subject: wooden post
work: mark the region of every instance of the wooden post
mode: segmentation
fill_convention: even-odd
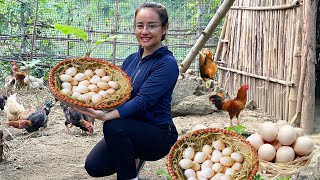
[[[114,26],[113,24],[112,34],[115,35],[117,34],[119,23],[119,1],[117,0],[115,2],[115,7],[116,5],[115,9]],[[113,42],[112,43],[113,47],[112,54],[112,63],[115,64],[116,54],[117,42],[117,38],[113,38]]]
[[[195,58],[198,54],[201,49],[208,40],[212,35],[213,34],[215,29],[226,14],[234,2],[236,0],[224,0],[223,2],[212,19],[211,19],[209,23],[206,27],[202,34],[196,42],[189,52],[186,57],[180,65],[179,68],[180,73],[184,73],[190,66],[190,65]]]
[[[315,67],[316,53],[315,55],[316,49],[316,28],[315,23],[316,11],[316,7],[317,3],[313,0],[304,0],[304,12],[303,16],[304,22],[304,28],[302,47],[303,47],[302,52],[302,57],[306,62],[306,74],[303,92],[302,108],[301,115],[301,126],[305,131],[308,134],[313,132],[314,119],[315,109]]]

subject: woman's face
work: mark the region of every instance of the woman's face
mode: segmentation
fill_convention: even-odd
[[[167,29],[167,26],[163,27],[161,24],[160,18],[157,12],[150,8],[143,8],[138,11],[138,12],[136,16],[135,23],[135,35],[139,43],[144,49],[150,53],[161,47],[161,41],[162,35],[166,33]]]

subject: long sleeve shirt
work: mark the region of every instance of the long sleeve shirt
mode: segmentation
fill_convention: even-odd
[[[179,70],[176,60],[171,51],[169,51],[167,47],[162,47],[151,54],[142,58],[143,49],[139,49],[139,51],[128,56],[121,67],[128,75],[131,79],[133,90],[132,90],[130,99],[124,104],[117,108],[120,114],[120,118],[130,118],[144,121],[151,124],[158,125],[172,123],[171,105],[173,90],[177,81]]]

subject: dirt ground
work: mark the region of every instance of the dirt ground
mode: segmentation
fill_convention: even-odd
[[[6,122],[3,112],[0,111],[0,128],[4,131],[5,135],[12,134],[12,139],[4,142],[9,146],[9,151],[5,153],[7,159],[0,163],[0,179],[5,180],[60,180],[80,180],[103,179],[116,179],[115,176],[100,178],[93,178],[88,175],[83,167],[86,156],[92,148],[102,137],[102,122],[96,121],[94,134],[90,136],[83,134],[78,128],[73,128],[70,135],[66,130],[64,123],[64,115],[58,103],[50,110],[48,127],[35,133],[30,134],[25,131],[6,127],[2,122]],[[187,116],[173,118],[179,133],[181,135],[191,130],[195,125],[200,123],[206,125],[215,122],[222,125],[230,119],[225,112],[215,112],[215,113],[203,116]],[[254,111],[246,110],[240,114],[241,122],[251,131],[256,131],[259,124],[265,121],[276,121],[277,119],[272,118],[257,110]],[[18,91],[18,100],[27,108],[33,106],[39,106],[47,99],[54,99],[49,92],[44,90],[33,93],[22,91]],[[147,162],[144,167],[139,178],[146,180],[156,180],[167,179],[163,176],[158,176],[157,173],[160,169],[167,171],[166,166],[167,157],[154,162]],[[315,134],[311,136],[316,140],[316,150],[319,151],[320,141],[320,134]]]

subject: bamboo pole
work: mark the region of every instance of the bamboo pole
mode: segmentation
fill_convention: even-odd
[[[226,16],[223,26],[220,36],[219,41],[217,46],[215,55],[214,56],[214,61],[220,61],[221,55],[223,48],[223,44],[227,42],[225,42],[223,41],[226,33],[228,19],[227,16]]]
[[[304,28],[303,40],[302,59],[305,59],[306,63],[306,75],[304,87],[303,91],[303,95],[301,117],[301,126],[307,134],[312,133],[314,128],[313,128],[315,117],[314,119],[315,111],[315,67],[316,53],[315,55],[316,49],[316,33],[315,35],[316,30],[315,23],[316,11],[316,7],[317,3],[313,0],[304,0],[304,16],[303,14],[304,21]]]
[[[291,81],[294,82],[295,86],[292,86],[290,90],[289,99],[289,107],[288,118],[292,124],[296,120],[292,118],[294,118],[296,113],[298,113],[297,102],[298,104],[298,93],[300,84],[299,83],[299,78],[302,74],[301,73],[301,59],[302,39],[302,23],[303,23],[302,19],[303,11],[302,6],[301,6],[297,9],[295,17],[297,17],[296,20],[296,36],[294,44],[293,61],[292,69],[296,70],[294,71],[293,71],[291,76]]]
[[[180,73],[184,73],[190,66],[190,65],[195,58],[198,54],[201,49],[208,40],[212,35],[213,34],[215,29],[226,14],[234,2],[236,0],[225,0],[221,5],[214,16],[204,30],[199,38],[189,52],[186,57],[180,65],[179,68]]]
[[[231,9],[235,9],[248,10],[263,11],[276,10],[281,10],[293,8],[299,6],[299,2],[300,1],[296,0],[294,1],[290,4],[276,5],[272,6],[258,7],[239,6],[232,6]]]
[[[37,30],[36,26],[38,18],[38,7],[39,3],[38,0],[36,0],[36,8],[35,12],[36,11],[33,27],[32,41],[31,44],[30,57],[30,61],[32,61],[34,48],[35,46],[35,42]]]
[[[119,28],[118,29],[119,25],[119,0],[116,0],[115,3],[115,10],[114,23],[112,31],[113,36],[114,35],[116,35]],[[113,38],[112,43],[112,63],[115,64],[116,60],[115,62],[116,57],[117,45],[117,38]]]

